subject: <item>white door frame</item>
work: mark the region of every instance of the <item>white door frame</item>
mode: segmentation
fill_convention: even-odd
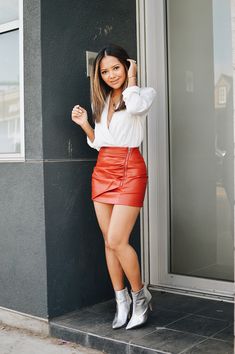
[[[141,243],[142,269],[143,281],[152,287],[172,292],[177,292],[202,297],[222,299],[232,301],[234,297],[234,288],[233,283],[208,279],[180,275],[168,273],[169,225],[169,197],[168,182],[169,178],[168,163],[168,129],[166,59],[165,22],[165,0],[136,0],[137,10],[137,33],[138,45],[139,83],[144,86],[145,85],[154,87],[157,92],[157,97],[146,120],[146,135],[142,148],[142,152],[148,167],[149,182],[144,207],[141,213]]]

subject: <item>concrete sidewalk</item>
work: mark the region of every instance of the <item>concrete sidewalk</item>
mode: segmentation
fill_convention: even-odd
[[[77,344],[54,338],[51,337],[41,336],[25,330],[10,327],[0,324],[0,354],[65,354],[99,354],[103,352],[83,347]]]

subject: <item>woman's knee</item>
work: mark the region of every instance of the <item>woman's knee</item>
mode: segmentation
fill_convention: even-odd
[[[125,246],[125,243],[123,239],[118,235],[108,234],[108,235],[105,242],[108,248],[114,251],[118,251],[122,249],[123,246]]]
[[[111,249],[108,242],[107,238],[104,238],[105,248],[109,250],[111,250]]]
[[[111,250],[111,248],[108,241],[108,233],[103,233],[104,244],[106,249]]]

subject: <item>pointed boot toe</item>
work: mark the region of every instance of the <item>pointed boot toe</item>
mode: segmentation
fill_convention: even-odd
[[[115,291],[116,307],[116,311],[114,319],[112,323],[112,328],[115,329],[121,328],[125,326],[130,316],[130,309],[132,300],[131,299],[129,295],[128,290],[127,288],[124,289],[119,291]]]
[[[133,312],[131,318],[126,327],[127,330],[136,328],[144,325],[147,321],[149,313],[149,310],[152,310],[151,302],[152,296],[150,292],[148,290],[146,286],[144,286],[140,291],[136,292],[132,292],[133,304]]]

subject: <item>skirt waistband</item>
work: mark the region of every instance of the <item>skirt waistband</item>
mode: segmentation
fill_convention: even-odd
[[[114,159],[118,159],[119,163],[124,163],[124,162],[128,156],[128,160],[133,158],[136,160],[140,158],[142,158],[142,156],[138,147],[124,147],[108,146],[104,146],[100,148],[98,156],[98,162],[104,158],[106,159],[108,158],[112,158],[111,163],[112,164],[114,163]]]
[[[137,148],[139,151],[139,147],[126,147],[110,146],[102,146],[100,149],[100,150],[105,151],[111,151],[109,152],[113,151],[113,152],[117,151],[124,152],[132,150],[136,150]]]

